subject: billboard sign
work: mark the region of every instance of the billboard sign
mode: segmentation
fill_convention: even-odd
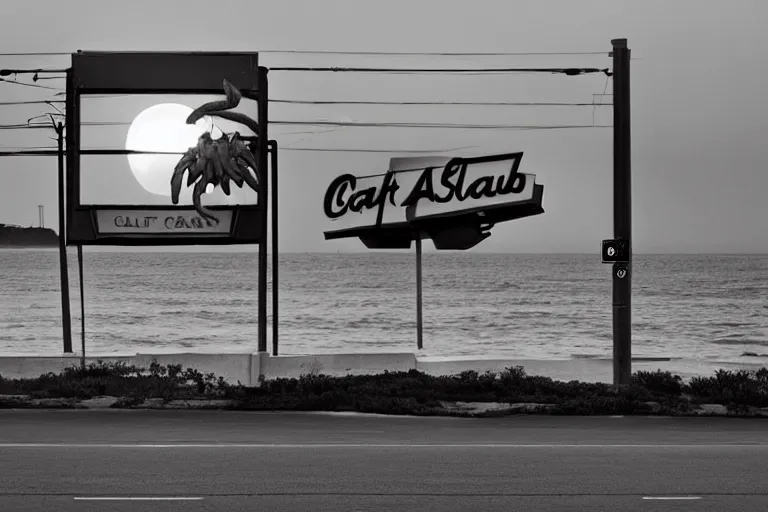
[[[438,238],[453,246],[441,233],[445,234],[461,226],[475,226],[481,239],[485,239],[491,226],[496,223],[542,213],[541,204],[543,187],[535,183],[536,175],[519,172],[523,152],[469,158],[431,157],[392,158],[387,173],[371,176],[340,175],[331,182],[324,195],[323,210],[329,224],[324,233],[326,239],[360,237],[371,248],[386,238],[396,237],[408,247],[413,237],[432,238],[438,246]],[[381,248],[392,248],[391,243],[384,243]]]

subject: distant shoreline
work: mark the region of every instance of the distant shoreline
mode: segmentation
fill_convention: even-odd
[[[59,241],[59,235],[50,228],[36,227],[24,227],[0,223],[0,248],[37,249],[58,247]]]

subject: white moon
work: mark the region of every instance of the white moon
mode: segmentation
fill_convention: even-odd
[[[186,119],[194,111],[189,106],[172,103],[156,104],[146,109],[137,115],[130,126],[127,134],[125,146],[126,150],[143,151],[185,152],[191,147],[196,145],[199,136],[206,131],[207,123],[203,118],[194,125],[186,125]],[[149,193],[167,196],[171,195],[170,180],[175,166],[182,154],[159,155],[147,154],[145,155],[127,155],[129,165],[139,184]]]

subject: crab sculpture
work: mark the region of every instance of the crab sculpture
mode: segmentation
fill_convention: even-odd
[[[189,148],[176,165],[170,181],[172,203],[177,205],[185,173],[187,173],[187,187],[193,186],[193,205],[198,214],[205,219],[218,221],[217,217],[203,207],[200,200],[209,185],[220,188],[226,195],[230,195],[232,183],[241,188],[245,184],[255,191],[259,191],[259,170],[257,160],[239,133],[225,134],[214,140],[209,132],[205,132],[199,138],[196,146]],[[186,124],[194,124],[205,115],[214,116],[240,123],[258,134],[258,124],[252,119],[244,114],[227,111],[238,106],[242,97],[240,92],[229,82],[225,78],[223,85],[226,96],[226,100],[207,103],[195,110],[186,120]]]

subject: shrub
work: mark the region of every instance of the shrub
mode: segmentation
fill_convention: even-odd
[[[760,407],[768,407],[768,369],[763,368],[755,372],[744,370],[733,371],[723,370],[718,370],[713,377],[693,377],[685,387],[685,391],[700,402],[705,400],[730,405],[750,405]]]
[[[235,400],[237,408],[285,410],[349,410],[398,414],[436,414],[440,401],[489,402],[528,402],[555,404],[552,414],[627,414],[649,410],[643,402],[656,402],[655,411],[676,411],[686,409],[688,401],[681,396],[684,392],[695,402],[721,403],[737,411],[749,406],[768,406],[768,368],[756,372],[719,370],[713,377],[697,377],[685,385],[679,376],[660,371],[634,373],[630,386],[617,389],[607,384],[556,381],[547,377],[527,375],[523,367],[510,367],[499,373],[468,370],[455,375],[433,376],[415,370],[368,375],[328,376],[314,372],[297,378],[260,379],[260,387],[229,385],[220,377],[177,365],[161,365],[154,361],[146,369],[121,363],[97,361],[84,367],[68,368],[59,374],[45,374],[35,379],[0,379],[0,394],[26,394],[38,397],[87,398],[102,395],[120,396],[124,404],[137,404],[149,398],[178,399],[200,397],[223,397]]]
[[[633,374],[631,379],[632,385],[644,388],[652,393],[666,395],[678,396],[682,393],[683,387],[681,377],[670,372],[658,370],[653,372],[649,371],[638,371]]]

